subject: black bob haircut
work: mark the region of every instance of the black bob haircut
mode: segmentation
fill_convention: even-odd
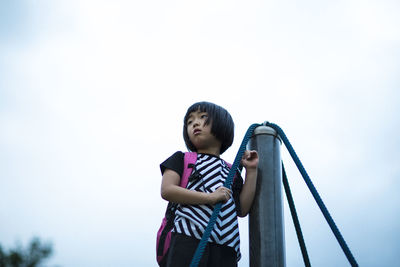
[[[184,118],[183,135],[185,143],[189,151],[197,152],[196,148],[190,140],[187,131],[187,121],[190,113],[195,112],[198,110],[208,113],[208,120],[206,121],[206,125],[212,122],[211,132],[221,143],[220,155],[223,153],[232,145],[234,137],[234,123],[232,118],[228,111],[222,107],[212,103],[203,101],[204,102],[198,102],[189,107]]]

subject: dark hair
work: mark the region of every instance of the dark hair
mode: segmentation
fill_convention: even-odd
[[[220,155],[224,152],[232,145],[234,136],[234,123],[232,118],[228,111],[222,107],[212,103],[203,101],[204,102],[198,102],[189,107],[184,118],[183,135],[185,143],[187,147],[190,151],[197,151],[196,147],[193,144],[190,140],[187,131],[187,121],[190,113],[200,110],[202,112],[208,112],[208,118],[205,125],[212,123],[211,129],[211,133],[221,142]]]

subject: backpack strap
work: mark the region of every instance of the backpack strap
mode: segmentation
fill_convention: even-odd
[[[185,152],[184,155],[184,163],[183,174],[182,174],[180,186],[184,188],[186,188],[187,184],[188,184],[189,176],[190,176],[192,172],[192,168],[188,166],[190,164],[194,165],[196,163],[197,159],[197,153],[195,152]]]
[[[229,166],[229,168],[232,168],[232,164],[224,160],[224,161],[227,166]],[[236,177],[238,172],[240,173],[241,172],[237,169],[233,178],[233,182],[234,181]]]
[[[225,164],[229,166],[230,169],[232,166],[233,165],[224,160]]]

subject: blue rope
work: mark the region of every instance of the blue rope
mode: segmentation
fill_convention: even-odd
[[[303,177],[309,189],[322,212],[327,222],[340,245],[351,265],[354,267],[358,266],[356,261],[341,234],[323,202],[302,164],[289,141],[282,129],[277,125],[273,123],[265,122],[264,125],[275,129],[282,140]],[[206,245],[213,229],[222,206],[222,203],[217,203],[215,207],[208,224],[204,232],[201,240],[196,250],[191,262],[190,267],[197,267],[202,257]],[[261,124],[252,124],[248,129],[242,142],[233,164],[224,185],[225,187],[230,188],[236,171],[238,168],[247,144],[252,135],[255,128],[262,125]]]
[[[291,156],[303,177],[304,180],[313,196],[324,216],[327,222],[340,245],[348,260],[350,264],[354,267],[358,265],[350,250],[342,236],[334,221],[328,211],[317,191],[307,173],[300,160],[294,150],[288,139],[282,129],[277,125],[273,123],[265,122],[263,125],[270,127],[275,129],[287,148]]]
[[[196,250],[191,262],[190,267],[197,267],[202,257],[203,253],[215,224],[223,203],[217,203],[214,208],[213,212],[211,216],[208,224],[204,232],[201,240]],[[232,184],[235,173],[238,168],[245,150],[248,142],[252,135],[255,128],[262,124],[252,124],[248,129],[243,139],[227,178],[224,184],[224,187],[230,188]]]
[[[306,267],[311,267],[311,266],[308,254],[305,243],[300,224],[297,214],[293,198],[291,192],[286,173],[283,162],[282,163],[282,179],[288,203],[292,217],[292,218],[295,228],[298,240],[303,258],[304,263]]]

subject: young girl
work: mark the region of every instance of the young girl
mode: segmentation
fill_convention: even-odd
[[[167,159],[160,165],[162,174],[161,195],[163,199],[178,204],[167,261],[167,267],[185,267],[190,265],[192,258],[210,218],[215,204],[219,202],[224,202],[199,266],[236,266],[241,256],[238,223],[237,216],[243,217],[247,215],[252,205],[256,187],[258,156],[257,151],[245,151],[241,163],[246,170],[246,176],[244,184],[242,178],[237,173],[231,190],[223,186],[230,168],[219,156],[232,145],[234,134],[234,124],[230,114],[223,108],[210,102],[198,102],[189,107],[184,118],[183,134],[186,146],[190,151],[197,152],[197,160],[186,188],[180,187],[180,180],[185,166],[183,166],[184,152],[177,152]]]

